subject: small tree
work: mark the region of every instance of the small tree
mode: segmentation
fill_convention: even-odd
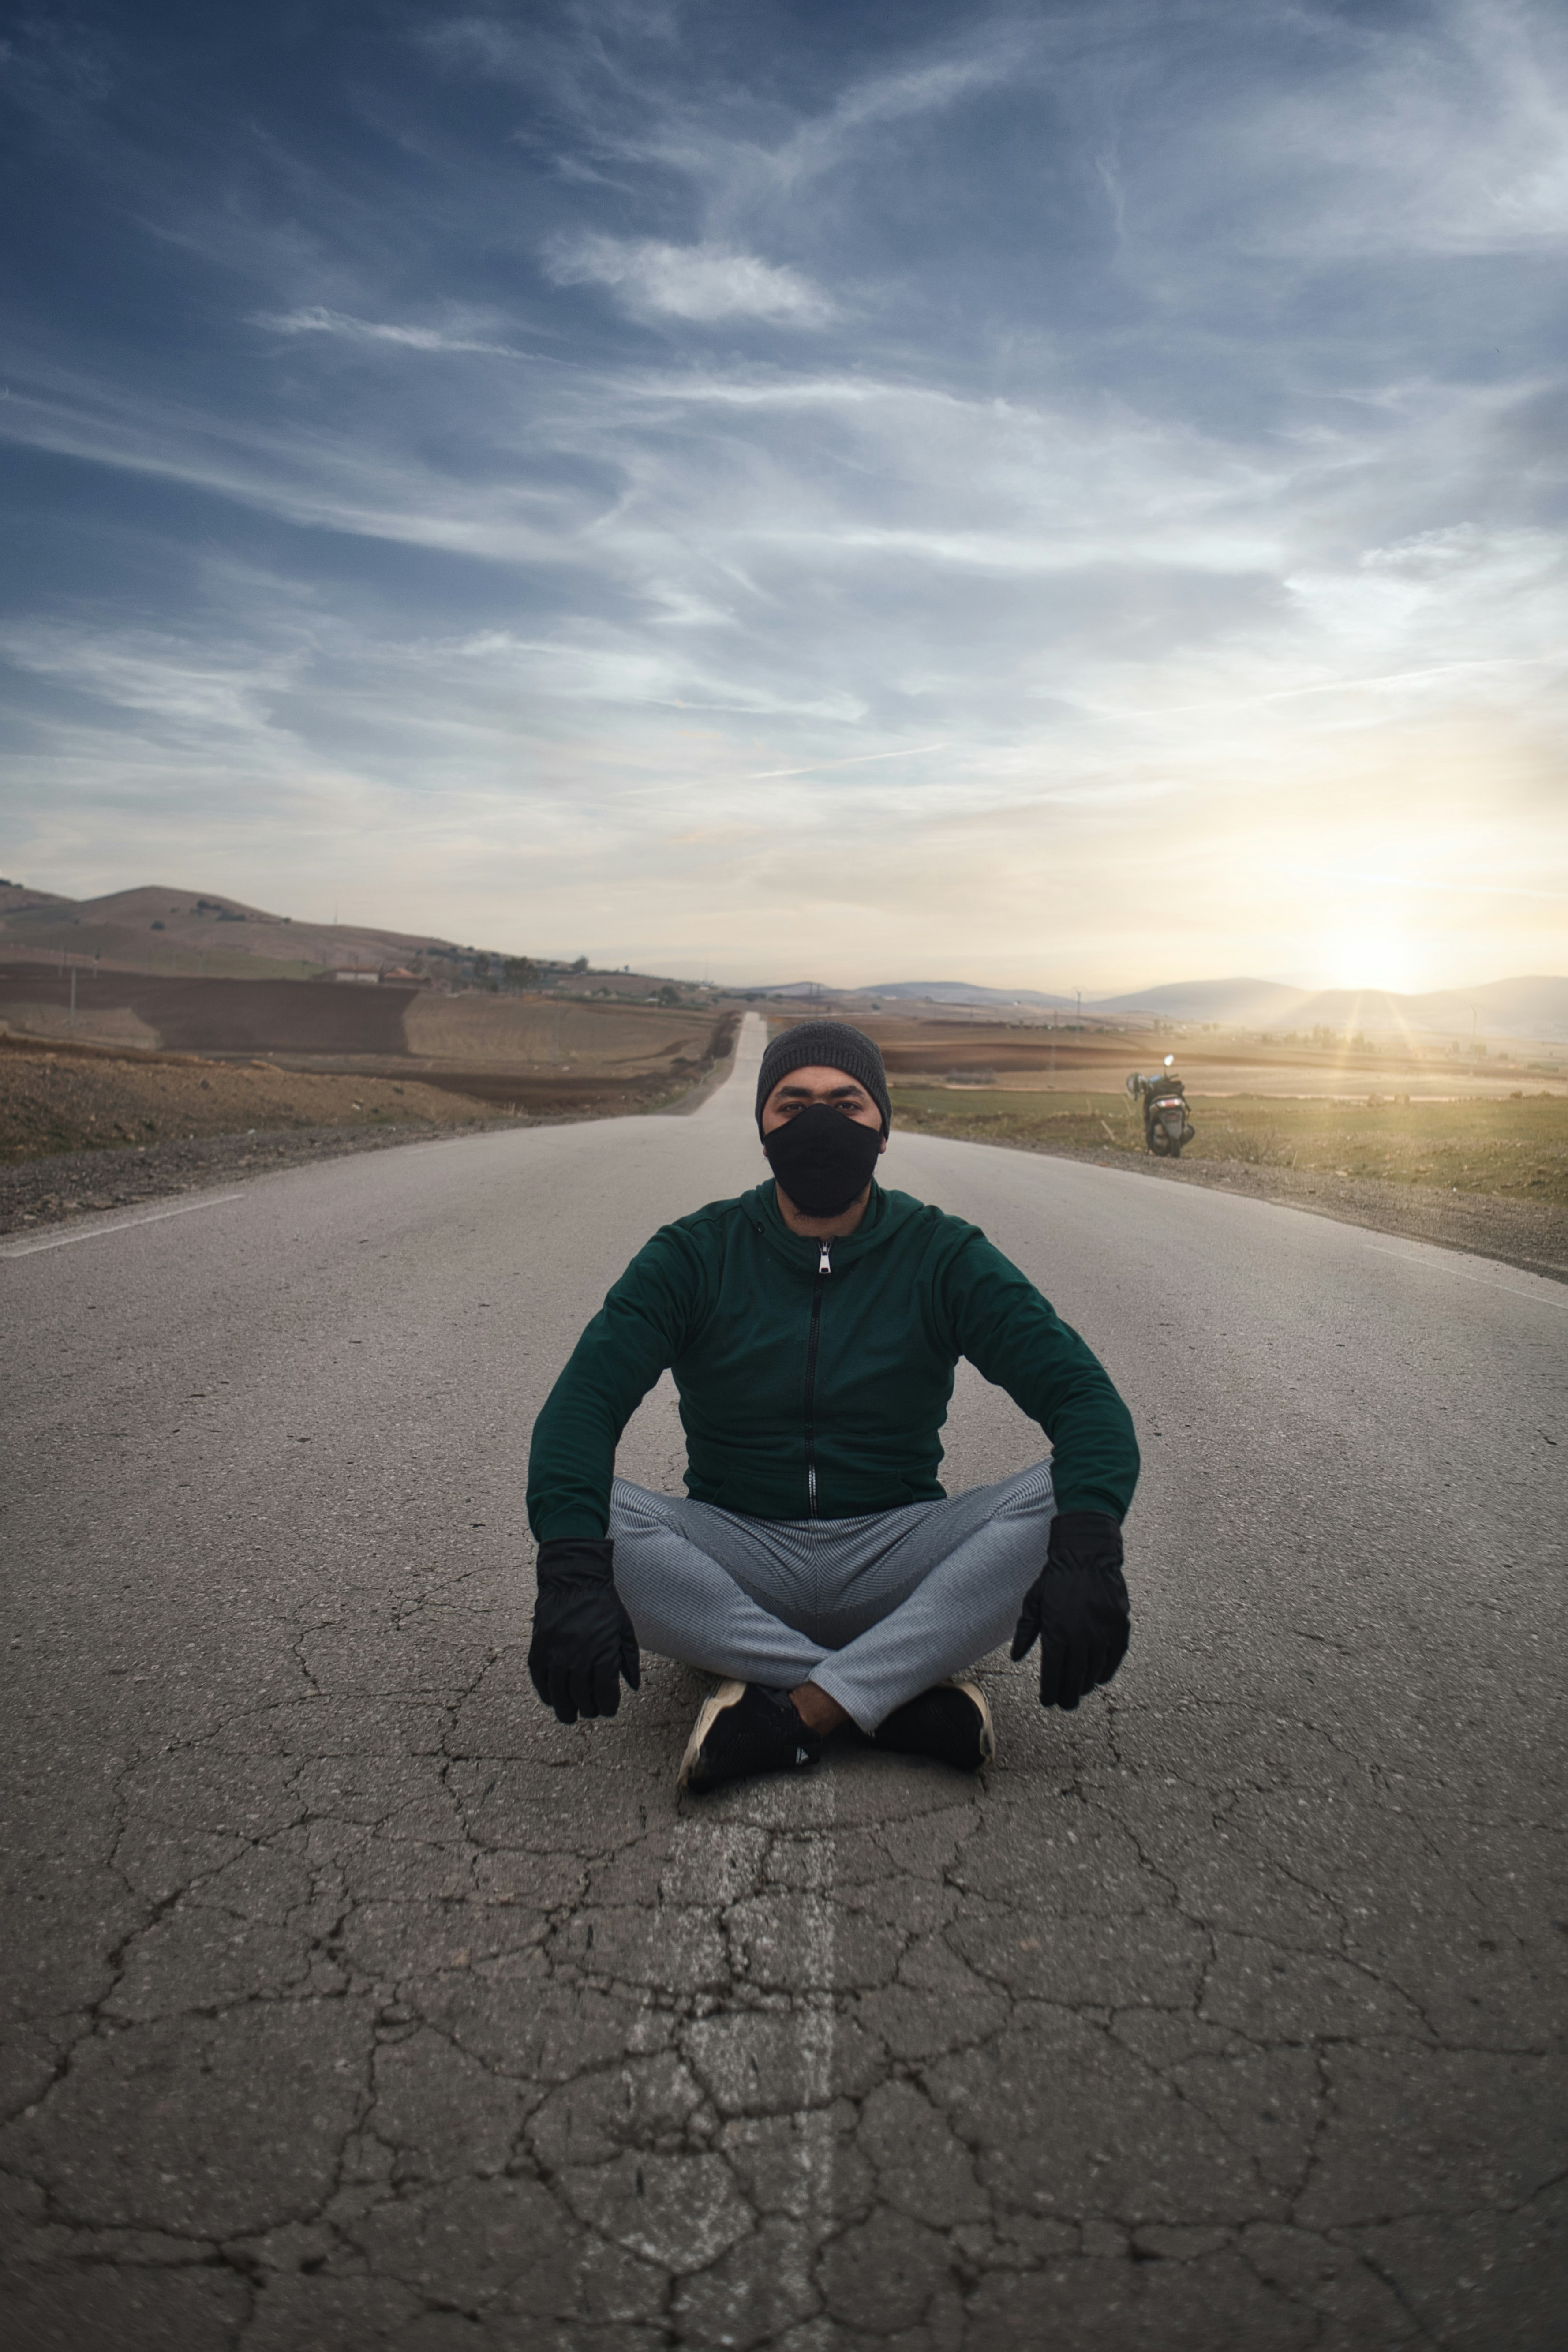
[[[525,957],[510,957],[506,960],[505,973],[508,986],[521,990],[532,986],[538,979],[538,971],[531,960]]]
[[[584,955],[574,960],[570,966],[570,971],[574,974],[585,973],[589,968],[588,959]]]

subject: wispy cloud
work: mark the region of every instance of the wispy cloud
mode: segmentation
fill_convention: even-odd
[[[863,978],[941,959],[982,979],[1116,986],[1220,963],[1312,979],[1345,874],[1433,876],[1424,974],[1560,965],[1568,835],[1560,775],[1568,558],[1560,505],[1568,374],[1549,276],[1560,227],[1568,49],[1551,7],[1450,0],[1358,13],[1312,0],[1215,0],[1195,11],[1084,0],[922,27],[870,11],[690,13],[580,0],[446,19],[418,5],[394,37],[325,17],[275,79],[154,5],[26,154],[58,239],[17,304],[0,433],[47,459],[17,472],[18,545],[50,551],[0,627],[10,687],[11,869],[61,888],[125,880],[174,844],[209,885],[290,906],[330,867],[360,875],[358,908],[517,943],[753,972],[806,961]]]
[[[1239,176],[1249,187],[1248,218],[1237,230],[1240,249],[1274,256],[1322,257],[1548,255],[1568,247],[1568,23],[1560,11],[1502,0],[1460,0],[1415,18],[1366,16],[1342,45],[1321,39],[1316,71],[1278,79],[1245,111],[1230,108],[1222,87],[1202,110],[1218,170],[1187,184],[1187,203]]]
[[[381,342],[424,352],[519,358],[524,354],[513,346],[442,329],[369,321],[315,304],[284,313],[257,312],[254,324],[282,335],[326,334],[358,341]]]
[[[596,284],[607,288],[628,310],[702,323],[745,319],[794,327],[823,327],[835,314],[834,306],[795,269],[768,263],[752,255],[707,244],[682,247],[651,240],[625,240],[600,234],[562,237],[547,249],[545,259],[550,277],[557,285]]]

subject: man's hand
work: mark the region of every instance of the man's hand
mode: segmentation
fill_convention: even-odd
[[[613,1544],[610,1539],[563,1538],[542,1543],[537,1555],[537,1594],[527,1666],[538,1696],[564,1725],[582,1717],[613,1717],[618,1710],[621,1677],[633,1691],[640,1686],[640,1661],[634,1628],[613,1580]]]
[[[1128,1651],[1131,1607],[1122,1573],[1123,1549],[1119,1523],[1108,1514],[1086,1511],[1058,1515],[1052,1522],[1046,1565],[1025,1598],[1012,1645],[1012,1658],[1019,1661],[1040,1638],[1040,1698],[1042,1706],[1075,1709],[1088,1690],[1110,1681]]]

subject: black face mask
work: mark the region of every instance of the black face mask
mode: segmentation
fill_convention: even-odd
[[[847,1209],[864,1192],[875,1170],[882,1139],[879,1130],[862,1124],[831,1107],[819,1104],[802,1109],[763,1139],[763,1148],[781,1188],[800,1213],[812,1217],[832,1217]]]

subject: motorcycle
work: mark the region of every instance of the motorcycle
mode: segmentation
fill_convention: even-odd
[[[1179,1159],[1183,1147],[1193,1139],[1195,1132],[1185,1098],[1184,1083],[1173,1072],[1173,1056],[1165,1056],[1164,1071],[1148,1076],[1133,1073],[1125,1083],[1130,1100],[1142,1098],[1146,1146],[1151,1154]]]

